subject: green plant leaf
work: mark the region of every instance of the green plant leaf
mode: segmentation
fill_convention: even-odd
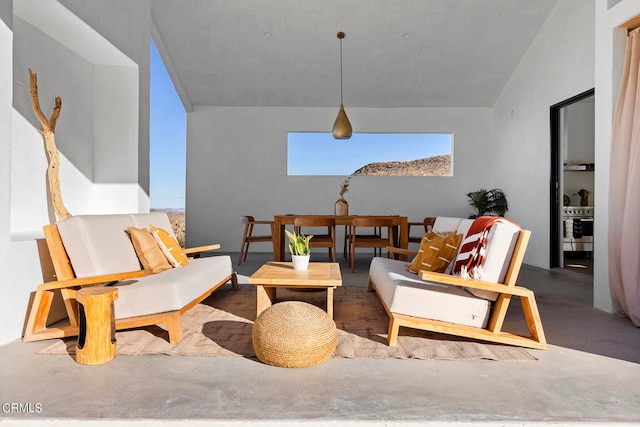
[[[473,218],[485,215],[493,215],[504,216],[504,215],[508,209],[508,203],[505,194],[499,189],[494,189],[488,190],[482,189],[477,191],[468,193],[465,195],[470,199],[469,203],[475,210],[477,214],[470,216]]]
[[[313,235],[306,236],[301,232],[298,236],[288,230],[284,230],[289,239],[289,248],[292,255],[309,255],[310,253],[309,242]]]

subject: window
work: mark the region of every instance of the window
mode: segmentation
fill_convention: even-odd
[[[355,134],[348,140],[335,140],[331,133],[309,132],[289,132],[288,137],[288,175],[326,175],[395,176],[453,176],[452,164],[453,134],[427,133],[415,133],[407,134],[389,133],[379,134],[365,133]]]

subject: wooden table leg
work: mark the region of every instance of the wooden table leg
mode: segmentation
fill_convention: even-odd
[[[330,287],[328,288],[327,289],[327,303],[326,305],[327,309],[327,313],[329,317],[333,319],[333,302],[334,288]]]
[[[265,310],[271,306],[275,302],[276,298],[276,287],[267,287],[263,285],[256,285],[257,295],[257,309],[256,318]]]
[[[408,220],[406,217],[402,217],[400,222],[400,226],[399,247],[403,249],[408,249],[409,228],[408,224]],[[401,260],[406,261],[408,260],[408,256],[403,254],[400,258]]]
[[[279,216],[274,216],[274,226],[272,234],[273,239],[274,253],[274,262],[284,261],[284,247],[283,242],[285,242],[285,232],[284,234],[285,225],[281,223]]]

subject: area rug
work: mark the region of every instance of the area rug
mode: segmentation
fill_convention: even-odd
[[[333,357],[357,359],[396,359],[460,360],[487,359],[501,361],[531,361],[538,360],[525,349],[505,345],[485,343],[452,336],[405,328],[401,328],[397,347],[389,347],[386,342],[389,319],[376,294],[360,287],[338,287],[334,294],[334,318],[338,331],[338,343]],[[144,355],[163,354],[175,356],[239,357],[256,358],[252,345],[251,332],[256,312],[256,286],[245,284],[236,292],[225,286],[182,316],[183,340],[174,346],[168,342],[168,333],[163,327],[155,326],[117,332],[117,355]],[[316,305],[324,309],[326,304],[326,292],[309,292],[278,289],[278,300],[298,300]],[[71,354],[75,352],[76,338],[68,338],[54,343],[36,353],[40,354]]]

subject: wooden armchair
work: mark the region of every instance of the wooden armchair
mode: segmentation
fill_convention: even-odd
[[[390,307],[392,301],[386,300],[377,292],[390,318],[388,333],[388,342],[390,346],[396,345],[400,326],[488,341],[539,349],[546,349],[547,345],[539,313],[533,292],[527,288],[516,286],[516,282],[530,236],[530,231],[522,230],[518,236],[503,284],[463,278],[447,274],[424,271],[420,271],[418,276],[424,281],[449,287],[495,292],[499,295],[491,307],[487,326],[483,328],[430,319],[428,313],[418,316],[395,312]],[[504,320],[513,295],[520,298],[528,330],[529,336],[503,331]],[[417,253],[412,251],[396,248],[387,248],[388,253],[409,255]],[[373,281],[370,273],[368,290],[376,289],[378,284]]]

